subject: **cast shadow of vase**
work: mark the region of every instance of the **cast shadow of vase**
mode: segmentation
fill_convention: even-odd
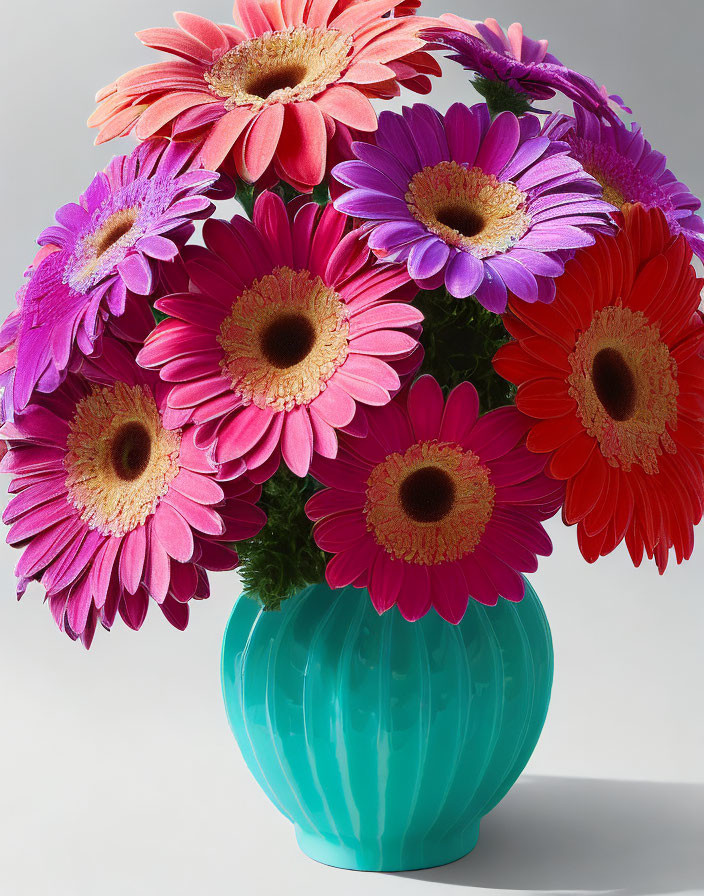
[[[661,896],[673,893],[704,893],[704,785],[526,776],[482,823],[479,842],[474,852],[456,863],[439,868],[410,872],[406,876],[450,885],[551,894],[619,894],[623,896]]]

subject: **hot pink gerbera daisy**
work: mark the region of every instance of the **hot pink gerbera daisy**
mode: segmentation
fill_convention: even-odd
[[[87,362],[81,374],[71,374],[52,395],[39,395],[13,423],[5,423],[0,433],[10,444],[0,468],[13,476],[9,491],[15,493],[2,518],[11,525],[7,542],[24,549],[17,567],[19,596],[31,579],[44,585],[52,614],[62,631],[90,646],[98,621],[109,630],[118,612],[129,627],[140,628],[151,597],[171,623],[182,630],[188,622],[188,600],[209,596],[206,570],[233,569],[239,558],[228,543],[255,535],[265,523],[264,513],[254,505],[261,491],[244,477],[231,482],[216,482],[216,466],[194,445],[193,431],[166,430],[163,421],[166,391],[157,377],[139,368],[129,347],[106,336],[99,366]]]
[[[488,605],[495,604],[500,596],[517,602],[524,596],[524,581],[520,573],[537,569],[537,556],[551,553],[551,542],[540,523],[558,510],[563,498],[562,486],[543,474],[544,462],[525,448],[525,434],[531,422],[513,407],[498,408],[479,419],[477,390],[467,381],[454,389],[445,403],[439,384],[426,375],[415,382],[406,396],[369,415],[369,434],[363,439],[343,436],[337,461],[316,458],[311,473],[328,488],[311,497],[305,511],[315,521],[314,538],[321,549],[336,554],[327,566],[326,577],[331,587],[367,587],[375,607],[381,614],[396,603],[405,619],[416,620],[432,607],[453,624],[462,619],[470,597]]]
[[[279,176],[304,192],[322,181],[325,170],[326,148],[338,122],[367,132],[375,130],[378,122],[369,98],[388,98],[398,95],[400,83],[423,93],[431,89],[427,75],[441,73],[436,61],[422,50],[426,43],[417,34],[434,21],[414,16],[387,17],[403,0],[312,0],[306,3],[299,0],[235,0],[235,14],[242,23],[242,30],[186,13],[174,14],[179,28],[154,28],[137,34],[143,44],[170,54],[174,59],[141,67],[126,74],[97,94],[98,107],[88,125],[100,128],[97,143],[135,131],[140,140],[156,134],[204,139],[201,157],[204,167],[216,170],[232,151],[240,177],[250,182],[258,180],[273,161]]]
[[[245,465],[262,482],[278,467],[280,455],[295,474],[306,475],[314,451],[333,458],[337,450],[336,429],[364,427],[359,406],[385,404],[400,386],[400,376],[415,370],[420,360],[418,339],[422,314],[408,303],[417,292],[403,267],[373,265],[366,247],[349,228],[348,219],[329,205],[322,211],[316,203],[307,203],[294,214],[276,195],[266,192],[256,200],[253,224],[239,216],[230,223],[210,219],[202,230],[207,249],[186,249],[186,267],[192,282],[191,290],[158,300],[155,307],[171,316],[151,333],[138,357],[141,364],[160,369],[161,378],[170,385],[168,423],[172,425],[196,424],[196,445],[212,449],[216,463]]]
[[[37,242],[53,249],[36,268],[25,290],[17,337],[17,366],[13,388],[15,405],[20,410],[28,404],[34,389],[49,393],[59,384],[72,364],[96,351],[106,320],[124,315],[128,294],[149,295],[154,287],[154,275],[161,261],[173,259],[193,231],[193,219],[206,217],[214,210],[210,199],[203,195],[219,177],[215,173],[189,167],[194,147],[157,140],[139,146],[128,156],[115,157],[104,172],[99,172],[78,202],[65,205],[56,214],[57,224],[44,230]]]

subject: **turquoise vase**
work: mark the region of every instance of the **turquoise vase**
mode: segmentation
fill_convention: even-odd
[[[553,673],[552,643],[546,617],[534,591],[527,583],[525,599],[517,605],[502,600],[493,608],[471,601],[463,621],[454,627],[432,611],[416,623],[406,622],[395,608],[379,617],[365,589],[332,590],[323,584],[305,588],[278,612],[265,612],[258,602],[243,595],[236,603],[227,626],[222,651],[222,686],[230,724],[248,767],[275,806],[293,822],[300,847],[309,856],[328,865],[360,870],[393,871],[430,867],[454,861],[471,851],[477,842],[480,819],[503,798],[525,766],[537,742],[547,713]]]

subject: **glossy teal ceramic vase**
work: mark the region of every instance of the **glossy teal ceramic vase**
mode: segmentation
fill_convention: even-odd
[[[227,627],[222,652],[222,685],[230,724],[248,767],[275,806],[293,822],[300,847],[309,856],[328,865],[360,870],[393,871],[430,867],[454,861],[475,848],[481,818],[503,798],[525,766],[538,740],[548,708],[553,668],[551,635],[543,609],[530,584],[521,604],[505,602],[489,608],[471,600],[463,621],[454,627],[432,611],[416,623],[405,622],[396,608],[379,617],[366,590],[309,587],[284,604],[280,612],[264,612],[258,602],[245,596],[237,601]]]

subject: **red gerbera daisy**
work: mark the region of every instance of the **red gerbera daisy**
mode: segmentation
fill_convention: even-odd
[[[589,562],[612,551],[624,538],[636,567],[645,552],[663,573],[672,547],[679,562],[690,557],[693,547],[693,526],[701,520],[704,503],[704,373],[704,324],[698,310],[701,283],[690,264],[692,254],[683,235],[672,237],[662,212],[628,204],[620,220],[622,230],[614,237],[599,236],[595,246],[580,250],[557,281],[557,294],[552,306],[538,307],[513,298],[504,322],[516,340],[501,348],[493,362],[498,373],[518,385],[517,408],[536,420],[526,443],[536,453],[552,453],[547,468],[551,475],[567,482],[563,517],[566,524],[577,524],[579,548]]]

